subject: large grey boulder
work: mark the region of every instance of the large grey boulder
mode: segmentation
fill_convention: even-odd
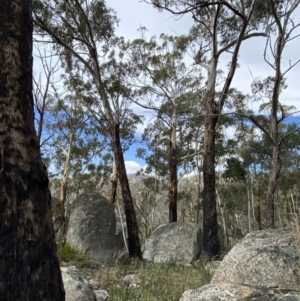
[[[252,301],[300,301],[300,294],[296,292],[285,293],[272,289],[259,288],[231,283],[220,283],[218,284],[209,284],[204,286],[197,289],[192,289],[185,291],[180,301],[245,301],[243,300]]]
[[[91,256],[95,260],[104,263],[111,260],[115,245],[116,219],[113,208],[103,196],[99,194],[82,194],[74,200],[71,206],[68,230],[67,235],[67,243],[76,249]]]
[[[293,234],[282,230],[264,230],[249,233],[226,255],[218,267],[210,284],[197,289],[192,289],[185,292],[179,301],[206,301],[210,300],[221,301],[239,301],[243,300],[252,301],[300,301],[300,261],[295,238]]]
[[[95,297],[94,293],[92,289],[89,285],[87,281],[85,281],[80,272],[75,266],[72,266],[68,267],[61,267],[62,277],[64,285],[65,293],[65,300],[68,301],[95,301]]]
[[[282,230],[270,230],[256,231],[250,233],[236,245],[232,249],[224,258],[216,271],[211,283],[215,284],[223,282],[228,282],[259,287],[271,288],[275,287],[286,290],[300,290],[300,265],[299,254],[293,234]]]
[[[187,264],[185,263],[190,263],[198,258],[202,249],[202,234],[200,225],[193,223],[187,223],[175,222],[173,223],[165,224],[156,229],[145,241],[145,250],[143,253],[143,259],[159,263],[160,262],[173,262]]]

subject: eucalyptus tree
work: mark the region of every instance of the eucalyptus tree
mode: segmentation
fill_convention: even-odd
[[[126,152],[135,141],[135,131],[138,124],[142,122],[143,118],[134,112],[130,105],[131,104],[130,100],[134,95],[134,91],[132,90],[130,80],[136,70],[131,66],[131,62],[127,62],[123,56],[128,46],[127,45],[122,38],[116,40],[115,48],[108,53],[108,60],[102,64],[103,79],[103,83],[106,88],[106,92],[112,104],[115,119],[119,125],[118,133],[121,146],[123,152]],[[101,105],[101,99],[93,96],[85,95],[82,97],[87,99],[87,103],[91,103],[88,109],[92,115],[94,120],[98,125],[103,127],[104,133],[111,137],[105,113]],[[116,154],[114,154],[112,169],[113,174],[111,180],[112,185],[110,203],[115,206],[117,186],[118,181],[120,177],[121,189],[122,189],[121,177],[124,177],[118,169],[118,160]]]
[[[142,157],[145,161],[147,165],[146,172],[155,174],[157,178],[164,182],[168,182],[169,223],[177,221],[178,184],[180,179],[180,175],[190,170],[194,160],[194,157],[200,154],[200,144],[199,137],[201,137],[201,127],[195,125],[188,127],[184,119],[178,120],[176,123],[176,140],[172,140],[176,142],[171,158],[170,152],[170,148],[173,144],[170,140],[170,126],[167,122],[168,118],[170,120],[170,111],[159,112],[156,120],[147,125],[142,136],[142,142],[146,145],[146,149],[140,148],[138,149],[137,156]],[[180,116],[180,110],[176,111]]]
[[[256,99],[266,100],[265,104],[261,107],[269,110],[270,122],[266,127],[251,115],[250,120],[263,132],[270,141],[272,145],[273,155],[273,166],[270,172],[269,177],[266,195],[266,228],[275,228],[274,197],[278,180],[280,176],[281,166],[281,151],[282,145],[287,137],[292,134],[298,129],[294,129],[291,133],[287,133],[283,136],[280,135],[279,124],[284,121],[287,116],[291,114],[292,107],[283,106],[283,99],[280,103],[280,94],[285,87],[285,76],[295,65],[299,63],[300,59],[297,59],[285,66],[283,62],[284,51],[289,43],[294,41],[299,35],[298,30],[300,23],[295,22],[295,11],[300,4],[299,0],[294,1],[290,0],[282,1],[277,5],[279,1],[271,0],[265,3],[267,8],[271,13],[271,18],[269,22],[269,27],[268,36],[264,53],[264,58],[268,65],[273,70],[273,74],[264,80],[256,80],[253,85],[253,90]]]
[[[120,42],[114,35],[114,29],[117,19],[112,10],[107,7],[104,1],[89,0],[85,1],[79,0],[52,1],[36,0],[34,4],[34,22],[40,34],[48,36],[48,41],[52,42],[55,50],[61,57],[67,73],[71,74],[76,84],[76,91],[85,97],[87,108],[91,108],[95,112],[101,114],[104,125],[111,138],[111,145],[114,154],[125,210],[128,234],[129,255],[142,258],[140,247],[136,218],[125,165],[120,133],[122,129],[124,118],[129,111],[127,101],[129,92],[119,78],[110,74],[110,78],[114,82],[109,82],[105,76],[108,66],[116,66],[122,55],[122,51],[118,51],[117,58],[115,58],[113,48]],[[125,76],[121,70],[118,75]],[[95,119],[100,120],[95,113]]]
[[[32,88],[32,2],[28,0],[18,0],[14,1],[4,0],[0,4],[0,38],[1,42],[0,53],[1,66],[0,75],[0,189],[1,224],[0,229],[0,300],[12,301],[17,300],[51,300],[61,301],[65,300],[65,296],[59,264],[53,229],[51,207],[51,200],[46,169],[43,165],[39,151],[39,145],[34,127],[34,116]]]
[[[260,229],[267,224],[267,220],[262,220],[261,213],[267,212],[267,204],[261,203],[265,193],[265,189],[268,185],[268,176],[272,170],[274,165],[273,154],[273,144],[267,135],[262,132],[254,125],[247,123],[243,125],[242,132],[245,138],[240,141],[236,155],[239,159],[239,165],[237,166],[242,174],[246,173],[245,177],[249,180],[249,185],[253,191],[253,196],[255,200],[255,216],[257,228]],[[285,121],[278,124],[278,137],[285,137],[284,142],[281,146],[280,155],[282,163],[282,167],[281,171],[282,175],[278,180],[276,188],[277,194],[281,191],[291,191],[296,183],[295,178],[296,172],[299,167],[299,134],[299,129],[295,123],[288,123]],[[265,115],[255,116],[255,122],[259,122],[260,126],[266,129],[270,127],[270,121],[268,116]],[[236,175],[236,171],[233,170],[233,164],[226,172],[225,176]],[[277,205],[280,206],[280,201],[278,198]],[[287,200],[284,197],[284,202]]]
[[[142,107],[150,110],[155,113],[156,120],[152,125],[148,125],[144,134],[144,140],[153,153],[160,153],[167,163],[168,168],[169,186],[168,200],[169,206],[169,222],[177,222],[178,171],[178,166],[185,161],[190,160],[199,152],[199,138],[201,130],[201,110],[199,105],[200,101],[202,80],[199,76],[199,71],[196,65],[189,67],[183,62],[186,55],[186,39],[183,37],[173,37],[162,34],[158,42],[154,36],[147,42],[144,36],[140,39],[132,41],[130,61],[137,67],[137,80],[136,84],[138,88],[137,92],[139,101],[134,101]]]
[[[69,90],[69,86],[64,87],[68,90],[59,92],[55,87],[55,92],[54,96],[55,100],[54,104],[50,107],[49,112],[51,115],[51,123],[47,124],[48,129],[52,134],[51,144],[54,150],[54,154],[52,154],[52,160],[55,165],[57,171],[62,173],[62,179],[60,191],[60,200],[65,203],[69,176],[78,173],[84,173],[84,167],[95,160],[99,160],[104,147],[107,143],[105,136],[99,128],[94,123],[86,108],[82,105],[82,101],[75,92]]]
[[[236,69],[241,45],[243,40],[258,36],[265,36],[265,33],[257,30],[262,24],[258,22],[265,19],[263,13],[261,17],[258,13],[252,20],[252,15],[255,8],[255,0],[251,1],[247,0],[237,1],[191,1],[155,0],[151,1],[143,0],[146,2],[151,3],[160,10],[166,10],[176,15],[182,15],[190,12],[195,23],[190,32],[195,45],[194,56],[195,63],[204,68],[207,74],[207,83],[203,100],[206,114],[205,119],[204,151],[203,166],[203,182],[204,186],[203,199],[203,243],[204,251],[209,258],[219,255],[220,247],[217,225],[216,198],[215,151],[215,139],[217,122],[224,106]],[[230,54],[228,74],[223,74],[223,81],[218,83],[218,64],[221,56],[225,54]],[[216,94],[216,86],[221,93]],[[261,0],[257,2],[261,5]]]

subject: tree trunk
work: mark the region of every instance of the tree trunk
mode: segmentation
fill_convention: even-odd
[[[38,142],[34,127],[32,87],[32,21],[31,16],[32,2],[28,0],[1,0],[0,5],[0,59],[1,63],[0,76],[0,204],[0,267],[0,300],[13,301],[19,300],[50,301],[61,301],[66,300],[58,261],[52,221],[51,204],[51,196],[48,187],[48,177],[40,156]]]
[[[249,186],[247,189],[248,200],[247,204],[248,202],[248,231],[251,232],[252,232],[252,217],[251,202],[252,204],[251,199],[251,194]]]
[[[275,202],[274,198],[278,179],[279,179],[281,168],[280,147],[280,145],[277,145],[273,146],[273,156],[274,162],[269,178],[267,191],[266,200],[266,211],[267,215],[266,222],[266,227],[269,228],[275,228],[275,219],[274,202]]]
[[[251,190],[251,206],[253,225],[253,230],[257,230],[256,216],[255,209],[255,203],[253,191],[253,183],[251,183],[250,192]]]
[[[120,125],[116,123],[114,131],[112,134],[114,154],[118,173],[121,190],[122,195],[124,204],[125,214],[127,226],[129,255],[132,257],[136,257],[142,260],[142,255],[140,245],[138,233],[138,229],[134,207],[128,179],[126,171],[123,153],[120,136]]]
[[[282,25],[275,10],[274,2],[272,0],[271,5],[272,13],[276,24],[278,34],[275,45],[277,45],[273,54],[275,60],[274,63],[275,72],[274,83],[271,102],[270,131],[271,140],[273,145],[273,159],[274,163],[269,177],[267,192],[266,197],[266,228],[275,228],[275,212],[274,207],[276,186],[280,175],[281,167],[281,159],[280,155],[281,147],[281,141],[279,141],[278,128],[278,107],[279,103],[280,87],[283,80],[283,76],[281,73],[281,63],[282,55],[285,44],[288,40],[288,38],[284,36],[289,35],[287,34],[285,25],[282,28]],[[283,23],[286,24],[286,20],[284,17]],[[281,113],[284,115],[284,112]]]
[[[222,205],[220,197],[218,192],[216,188],[217,199],[218,205],[220,211],[223,227],[223,233],[225,241],[226,246],[229,246],[229,241],[227,227],[225,214],[224,205]]]
[[[37,134],[39,146],[41,146],[41,140],[43,127],[44,117],[44,111],[40,111],[40,118],[38,122],[38,127]]]
[[[63,206],[65,206],[66,196],[67,191],[68,183],[70,168],[71,152],[73,141],[73,134],[71,133],[70,135],[69,146],[68,150],[66,154],[65,162],[64,166],[62,182],[61,181],[60,196],[60,200],[63,204]]]
[[[206,256],[211,259],[219,255],[220,251],[220,244],[218,234],[218,224],[217,219],[215,181],[215,136],[216,132],[217,116],[210,113],[212,106],[208,105],[208,113],[205,118],[204,152],[203,165],[203,182],[204,186],[203,195],[203,250]]]
[[[177,222],[177,205],[178,185],[177,165],[176,154],[176,150],[173,146],[171,142],[170,143],[169,152],[168,156],[169,174],[170,179],[169,182],[169,193],[168,197],[169,205],[169,223],[176,222]]]
[[[111,189],[110,202],[113,208],[117,207],[116,206],[116,200],[117,190],[118,178],[118,174],[116,166],[116,160],[115,156],[114,156],[112,168],[113,172],[113,176],[111,180]]]
[[[261,201],[259,196],[256,196],[255,199],[255,217],[257,228],[257,230],[262,230],[261,217],[261,207],[260,205]]]
[[[71,151],[74,137],[73,133],[70,134],[69,147],[66,156],[64,167],[63,176],[61,184],[60,193],[60,200],[62,204],[63,212],[62,211],[63,216],[62,229],[61,234],[60,234],[58,239],[60,243],[64,246],[66,243],[66,235],[67,235],[69,219],[66,213],[66,197],[68,186],[69,175],[70,169]]]

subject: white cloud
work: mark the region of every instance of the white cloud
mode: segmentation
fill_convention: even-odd
[[[120,20],[120,24],[116,31],[118,35],[123,36],[127,39],[134,39],[142,37],[137,30],[140,26],[145,26],[149,31],[147,34],[148,38],[154,35],[158,36],[162,33],[173,34],[171,35],[187,33],[193,23],[193,20],[190,14],[185,15],[177,18],[173,15],[165,11],[160,12],[151,5],[145,3],[140,1],[126,0],[111,0],[107,2],[108,6],[113,8],[117,11],[117,16]]]
[[[138,163],[135,161],[125,161],[125,165],[128,176],[130,174],[134,174],[142,168],[142,166]]]

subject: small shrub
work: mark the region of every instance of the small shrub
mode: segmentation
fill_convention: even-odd
[[[58,256],[60,260],[60,261],[69,262],[80,263],[85,262],[89,260],[88,256],[86,255],[82,252],[75,249],[75,248],[68,244],[65,245],[58,248]]]

